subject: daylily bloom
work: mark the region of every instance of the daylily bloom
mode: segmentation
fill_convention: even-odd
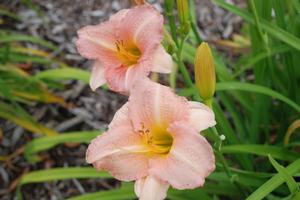
[[[131,181],[135,180],[135,191],[138,197],[142,200],[160,200],[165,198],[169,186],[178,189],[189,189],[198,187],[203,185],[206,177],[215,169],[215,160],[212,148],[205,138],[198,133],[216,124],[213,112],[206,106],[200,103],[196,102],[187,101],[184,97],[180,97],[173,93],[170,88],[153,82],[147,79],[145,80],[139,80],[131,90],[131,94],[127,103],[117,111],[110,125],[108,131],[99,136],[92,141],[87,150],[86,159],[88,163],[92,163],[97,170],[107,170],[116,178],[123,181]]]
[[[130,9],[124,9],[111,16],[109,20],[98,25],[84,27],[78,31],[77,47],[80,54],[84,57],[95,60],[90,81],[90,85],[93,90],[106,83],[114,91],[122,93],[128,93],[134,82],[141,78],[146,77],[150,72],[171,73],[172,63],[171,56],[166,52],[161,44],[163,36],[163,16],[155,9],[151,6],[145,4],[136,6]]]

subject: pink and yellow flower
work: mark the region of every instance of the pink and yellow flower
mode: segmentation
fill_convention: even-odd
[[[183,97],[179,97],[172,92],[170,88],[147,80],[139,80],[132,89],[128,102],[118,110],[109,127],[108,131],[99,136],[91,142],[88,148],[86,156],[87,162],[93,164],[96,169],[109,171],[116,178],[123,181],[135,181],[135,191],[141,200],[155,200],[164,199],[169,186],[179,189],[189,189],[198,187],[203,185],[206,177],[215,169],[215,160],[212,148],[205,138],[198,133],[216,124],[213,112],[206,106],[200,103],[188,101]]]
[[[86,58],[95,60],[90,81],[90,87],[94,90],[105,83],[114,91],[124,93],[128,93],[133,84],[139,79],[147,76],[151,72],[170,73],[172,66],[172,60],[170,55],[166,53],[161,43],[163,35],[162,31],[163,25],[163,16],[150,5],[140,5],[130,9],[124,9],[111,16],[109,20],[98,25],[92,26],[86,26],[78,31],[77,48],[81,55]]]

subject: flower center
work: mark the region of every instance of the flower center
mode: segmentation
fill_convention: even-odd
[[[167,131],[165,126],[157,125],[150,128],[152,129],[148,130],[149,129],[146,130],[144,129],[140,131],[142,133],[143,141],[147,148],[149,148],[150,152],[156,154],[168,154],[172,146],[173,142],[173,138],[169,132]]]
[[[133,65],[137,64],[138,61],[141,56],[141,52],[138,47],[134,44],[132,43],[128,45],[124,45],[123,41],[121,40],[122,41],[118,41],[114,44],[116,44],[117,52],[117,57],[122,63],[128,67],[129,67]]]

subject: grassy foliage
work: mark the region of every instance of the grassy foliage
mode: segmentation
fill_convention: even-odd
[[[57,96],[50,91],[46,83],[37,79],[26,71],[26,67],[31,68],[34,63],[52,63],[48,60],[47,53],[39,50],[29,51],[18,43],[15,43],[21,40],[39,44],[45,47],[53,47],[50,43],[37,38],[26,36],[15,35],[7,31],[0,31],[1,38],[0,43],[2,44],[0,48],[0,80],[1,84],[0,91],[0,117],[4,118],[17,124],[28,130],[38,134],[55,135],[57,134],[57,132],[41,125],[26,111],[22,108],[21,104],[31,104],[31,101],[47,103],[57,103],[66,106],[66,102],[62,98]],[[27,51],[21,52],[15,50],[18,49],[23,49]]]
[[[300,146],[299,128],[300,106],[300,67],[300,5],[298,0],[249,0],[246,8],[239,8],[222,0],[212,0],[215,4],[243,18],[248,32],[240,36],[251,42],[249,53],[241,55],[238,61],[234,63],[214,50],[213,53],[218,81],[217,86],[217,93],[213,103],[213,107],[218,124],[216,128],[205,133],[210,138],[216,130],[227,138],[215,148],[217,155],[217,170],[209,176],[204,188],[187,191],[180,191],[170,190],[168,196],[171,200],[192,199],[238,199],[257,200],[265,198],[270,200],[285,199],[299,199],[300,153],[295,148]],[[75,79],[88,83],[89,73],[78,69],[71,68],[49,56],[49,51],[27,49],[21,45],[21,41],[32,42],[50,51],[55,50],[55,46],[46,41],[28,36],[0,31],[0,116],[17,124],[32,132],[48,135],[36,139],[26,145],[25,150],[25,156],[31,163],[39,160],[37,154],[41,151],[45,151],[61,143],[70,142],[87,142],[98,133],[92,132],[59,134],[53,130],[38,123],[22,108],[21,104],[28,104],[32,101],[47,103],[56,103],[66,106],[66,102],[49,90],[48,80],[57,81],[65,79]],[[188,67],[193,65],[196,46],[202,41],[196,25],[194,2],[190,0],[190,24],[191,30],[189,34],[185,34],[175,25],[176,17],[173,11],[176,5],[173,0],[165,0],[165,14],[169,22],[167,29],[170,33],[166,41],[167,47],[173,51],[173,57],[177,64],[179,70],[174,70],[170,78],[170,84],[175,89],[178,78],[183,78],[185,84],[184,88],[176,88],[179,94],[195,100],[201,100],[194,86],[194,78]],[[27,173],[21,180],[19,184],[19,197],[21,197],[20,190],[22,185],[31,183],[66,179],[71,178],[110,178],[109,174],[96,172],[90,168],[62,168]],[[73,200],[86,199],[131,199],[135,197],[131,184],[123,184],[119,189],[94,193],[72,198]],[[56,63],[59,67],[55,69],[48,69],[37,74],[31,74],[19,67],[21,63],[31,64],[36,63],[46,65]],[[17,19],[17,16],[2,11],[0,14]]]
[[[0,89],[0,117],[13,122],[32,132],[49,136],[57,135],[57,132],[38,123],[21,105],[31,105],[35,102],[40,102],[50,104],[54,103],[66,107],[68,106],[64,99],[58,96],[52,92],[51,87],[56,81],[59,86],[58,80],[74,79],[77,77],[84,82],[88,82],[89,76],[88,72],[78,69],[72,68],[52,57],[50,52],[58,49],[51,43],[45,40],[39,38],[21,34],[6,30],[1,30],[0,33]],[[37,45],[39,49],[27,48],[21,44],[25,42]],[[41,65],[46,69],[37,73],[31,73],[37,65]],[[2,10],[0,14],[5,15],[14,19],[17,19],[15,15],[9,12]],[[55,69],[48,69],[51,63],[59,67]]]

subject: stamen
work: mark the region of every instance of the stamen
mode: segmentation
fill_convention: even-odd
[[[143,141],[143,143],[149,148],[153,155],[154,154],[165,154],[169,153],[173,143],[173,139],[171,135],[166,130],[166,128],[158,126],[155,126],[151,128],[151,130],[145,128],[144,124],[142,122],[141,125],[141,130],[137,131],[141,134]]]
[[[125,46],[123,40],[117,40],[115,43],[117,51],[117,56],[122,63],[128,67],[137,63],[141,55],[141,53],[137,46],[133,45]]]

